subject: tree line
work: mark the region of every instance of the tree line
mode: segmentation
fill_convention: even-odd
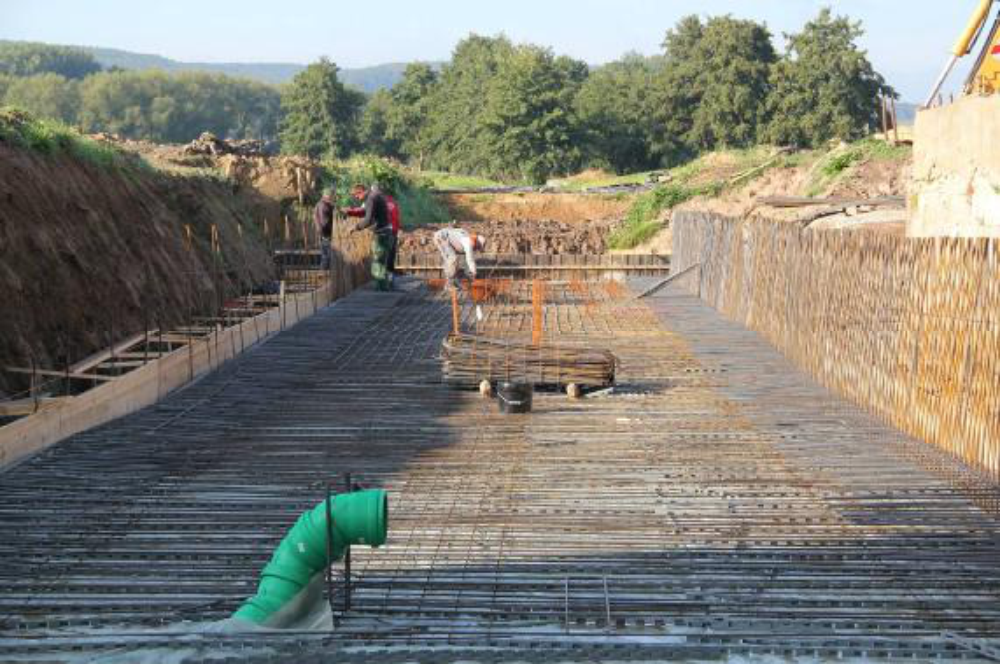
[[[684,18],[666,34],[661,53],[651,57],[632,54],[597,68],[536,45],[513,43],[505,37],[470,36],[457,45],[450,61],[440,68],[417,63],[408,66],[399,84],[368,96],[342,83],[337,65],[325,59],[311,65],[280,89],[217,75],[96,71],[65,53],[12,59],[0,49],[0,94],[5,101],[88,129],[164,141],[185,141],[208,129],[220,135],[278,138],[283,152],[338,158],[364,153],[396,158],[418,167],[535,182],[590,166],[625,172],[671,166],[707,150],[744,147],[761,143],[814,147],[834,139],[853,140],[877,126],[879,94],[895,95],[858,45],[862,25],[824,9],[798,33],[786,35],[787,50],[780,54],[766,25],[729,16]]]
[[[276,87],[218,74],[188,72],[173,74],[157,71],[104,70],[88,52],[73,48],[38,44],[0,43],[0,100],[4,105],[20,107],[37,115],[75,126],[86,132],[110,132],[130,138],[164,142],[188,142],[205,131],[235,138],[276,139],[281,109],[281,93]]]

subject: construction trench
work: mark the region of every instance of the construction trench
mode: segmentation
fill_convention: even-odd
[[[888,658],[994,661],[1000,656],[1000,526],[995,515],[997,488],[947,454],[890,428],[796,370],[759,336],[726,320],[675,282],[640,300],[657,278],[547,282],[541,330],[547,345],[607,347],[618,359],[616,388],[574,400],[559,392],[538,392],[531,415],[502,415],[494,401],[443,384],[439,354],[453,323],[450,297],[410,276],[394,294],[359,289],[157,404],[64,441],[0,475],[0,652],[4,661],[122,661],[200,659],[388,662],[441,661],[717,660],[745,656],[862,660]],[[261,569],[298,515],[338,489],[344,472],[360,485],[389,491],[389,537],[381,549],[353,548],[349,586],[339,563],[329,587],[333,626],[323,629],[220,632],[209,626],[228,617],[255,591]],[[461,327],[510,341],[530,341],[533,329],[532,283],[513,280],[500,300],[461,303]]]

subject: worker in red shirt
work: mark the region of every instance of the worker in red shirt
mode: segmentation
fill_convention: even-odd
[[[378,184],[373,184],[371,190],[373,194],[380,195],[385,201],[389,214],[389,219],[392,231],[392,240],[386,261],[386,266],[390,287],[395,277],[395,266],[398,249],[401,226],[400,209],[394,198],[387,193],[383,192]],[[355,184],[352,190],[353,197],[358,201],[363,204],[367,196],[368,190],[363,184]],[[365,217],[365,207],[352,207],[345,211],[348,216]]]

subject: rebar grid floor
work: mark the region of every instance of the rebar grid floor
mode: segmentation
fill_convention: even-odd
[[[195,644],[207,654],[231,653],[234,661],[281,658],[299,661],[521,661],[711,659],[750,655],[826,658],[989,659],[997,655],[1000,622],[1000,522],[981,507],[997,505],[998,491],[940,453],[885,426],[801,376],[760,338],[721,319],[701,302],[669,290],[639,302],[625,288],[594,283],[550,287],[545,314],[546,343],[589,343],[610,348],[621,360],[617,393],[573,402],[561,394],[537,394],[534,414],[502,417],[493,402],[441,385],[437,352],[452,323],[449,298],[412,285],[403,293],[357,292],[155,407],[73,438],[0,477],[0,660]],[[390,544],[377,551],[354,549],[354,603],[333,634],[184,635],[184,624],[225,618],[255,589],[259,571],[297,515],[323,498],[326,486],[347,470],[362,484],[390,489]],[[482,306],[482,322],[468,303],[463,310],[465,323],[511,339],[531,334],[530,298],[514,295]]]

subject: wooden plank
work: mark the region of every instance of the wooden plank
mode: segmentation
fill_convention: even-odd
[[[778,208],[793,208],[817,206],[833,206],[841,208],[852,207],[895,207],[904,208],[906,204],[905,196],[891,196],[872,198],[830,197],[818,198],[787,196],[767,196],[758,198],[754,201],[760,205]]]
[[[141,366],[147,363],[141,359],[131,360],[110,360],[99,365],[95,369],[105,370],[110,369],[133,368]],[[149,359],[155,359],[155,355],[151,355]]]
[[[106,360],[123,352],[140,343],[144,342],[146,338],[146,333],[140,333],[131,336],[107,349],[94,354],[74,364],[69,367],[71,373],[85,373],[91,368],[100,364]],[[153,330],[148,333],[151,339],[156,334],[157,330]]]
[[[22,367],[4,367],[6,372],[19,374],[45,376],[61,378],[67,378],[81,380],[90,380],[104,382],[112,381],[115,378],[102,375],[89,373],[77,373],[71,372],[68,374],[64,372],[52,370],[24,368]]]

